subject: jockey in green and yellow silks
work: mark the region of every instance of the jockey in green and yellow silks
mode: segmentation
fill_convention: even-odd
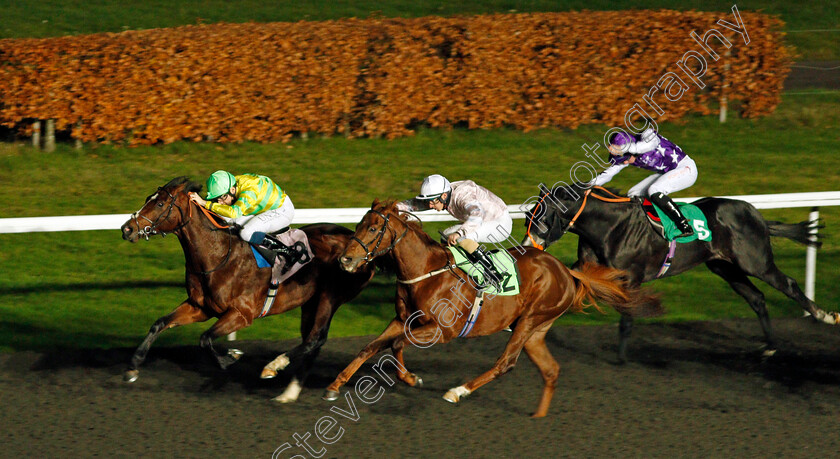
[[[189,198],[198,204],[220,215],[230,222],[241,226],[240,237],[253,244],[262,245],[270,249],[278,249],[280,244],[273,238],[266,238],[266,235],[287,227],[291,224],[295,210],[291,200],[282,189],[269,178],[255,174],[244,174],[235,176],[227,171],[220,170],[215,172],[208,178],[206,200],[202,198],[196,193],[191,193]]]

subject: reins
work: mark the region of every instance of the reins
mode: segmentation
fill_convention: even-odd
[[[165,192],[169,197],[169,205],[164,213],[163,212],[153,221],[143,215],[138,215],[140,211],[136,212],[133,216],[134,221],[138,228],[140,228],[138,217],[146,220],[150,223],[138,232],[140,235],[148,240],[150,236],[158,234],[164,237],[169,233],[174,233],[184,228],[192,219],[192,205],[199,207],[214,227],[220,230],[227,230],[229,234],[228,243],[228,251],[221,263],[211,270],[205,271],[192,271],[187,267],[187,271],[195,274],[206,275],[221,269],[229,261],[232,251],[232,244],[233,236],[230,232],[230,226],[223,226],[216,222],[216,214],[190,200],[189,203],[187,217],[184,219],[183,210],[176,202],[175,196],[166,189],[162,187],[158,189],[158,193]],[[171,214],[173,207],[177,207],[183,221],[173,229],[166,231],[159,231],[158,226],[163,222],[167,220]]]
[[[385,214],[377,210],[371,209],[367,213],[375,213],[383,219],[382,227],[374,238],[375,244],[373,248],[369,250],[368,246],[374,244],[374,240],[366,244],[360,239],[354,235],[351,240],[357,242],[366,252],[363,262],[368,262],[377,257],[386,253],[394,248],[403,238],[411,228],[406,222],[402,222],[405,226],[404,232],[397,238],[392,237],[392,243],[387,247],[380,250],[379,247],[381,245],[385,232],[389,230],[388,223],[392,214]],[[433,271],[412,279],[406,280],[397,279],[397,282],[403,284],[413,284],[438,275],[448,271],[454,272],[451,260],[447,259],[447,263],[443,268]],[[397,232],[391,229],[394,236]]]
[[[587,189],[584,193],[582,203],[580,207],[561,234],[561,237],[573,227],[585,208],[588,201],[587,200],[589,196],[604,202],[619,203],[631,202],[633,198],[618,196],[605,188],[598,186]],[[526,232],[527,237],[531,240],[533,246],[540,250],[544,250],[543,246],[537,243],[530,233],[534,218],[531,218],[528,225]],[[550,192],[544,194],[535,206],[532,212],[535,214],[537,209],[550,194]],[[603,196],[593,193],[594,189],[608,194],[610,196]]]
[[[214,227],[220,230],[227,230],[228,234],[228,250],[225,257],[219,265],[212,269],[207,271],[198,271],[193,273],[202,275],[206,275],[214,272],[220,269],[227,264],[232,252],[232,244],[233,236],[230,231],[231,226],[225,226],[218,223],[217,222],[215,217],[219,216],[195,202],[191,201],[191,203],[198,207],[205,215]],[[212,228],[211,231],[215,231]]]

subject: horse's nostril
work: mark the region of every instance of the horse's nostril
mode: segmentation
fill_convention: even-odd
[[[353,260],[349,257],[345,256],[340,258],[340,262],[343,264],[348,264]]]

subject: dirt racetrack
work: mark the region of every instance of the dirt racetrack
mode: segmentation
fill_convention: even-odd
[[[332,403],[321,400],[323,389],[370,337],[329,340],[297,405],[281,405],[269,400],[280,392],[284,378],[265,381],[257,379],[264,362],[295,343],[232,342],[247,354],[226,372],[213,367],[196,346],[172,348],[153,347],[137,381],[129,386],[120,380],[131,349],[33,352],[0,355],[0,392],[3,428],[1,457],[187,457],[268,458],[287,441],[292,446],[276,457],[461,457],[837,457],[840,443],[840,328],[816,324],[807,319],[782,319],[773,322],[782,346],[774,357],[761,359],[759,324],[754,320],[637,325],[631,344],[631,364],[615,365],[616,326],[574,327],[556,325],[548,335],[549,347],[562,366],[558,387],[548,418],[534,420],[528,417],[537,402],[543,381],[524,353],[513,371],[476,392],[456,406],[442,400],[443,393],[488,369],[500,353],[509,335],[505,334],[406,351],[407,365],[425,380],[425,387],[389,386],[379,379],[385,393],[376,403],[364,404],[352,390],[353,379],[342,393],[354,400],[357,415],[344,397]],[[315,437],[316,423],[329,415],[338,423],[329,430],[318,424],[327,445]],[[369,365],[356,374],[378,377]],[[303,438],[311,452],[296,446],[296,438]]]

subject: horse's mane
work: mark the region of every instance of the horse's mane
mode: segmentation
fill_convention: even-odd
[[[396,207],[397,201],[392,199],[384,201],[375,200],[372,209],[385,213],[388,212],[392,213],[398,216],[401,222],[405,224],[407,228],[416,233],[423,241],[433,245],[440,246],[440,244],[436,241],[423,230],[422,225],[418,222],[406,219]]]
[[[186,192],[194,192],[198,193],[202,190],[203,186],[201,183],[192,181],[186,176],[179,176],[169,181],[163,188],[177,187],[182,185],[186,183],[184,190]]]

